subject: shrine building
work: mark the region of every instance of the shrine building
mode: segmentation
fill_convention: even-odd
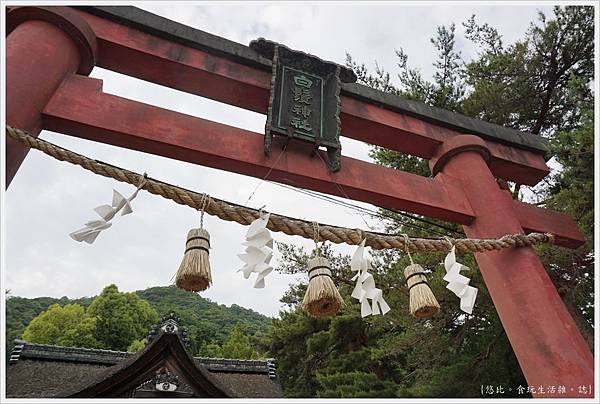
[[[548,141],[540,136],[437,108],[359,84],[352,69],[260,37],[246,46],[130,6],[10,6],[6,15],[6,187],[10,184],[31,147],[102,176],[133,185],[145,191],[208,214],[247,226],[262,218],[262,211],[187,189],[81,155],[36,138],[44,130],[282,184],[408,214],[461,225],[467,239],[418,238],[339,227],[275,214],[266,219],[263,228],[312,240],[407,252],[453,250],[461,239],[474,254],[481,276],[529,387],[559,384],[571,387],[566,396],[558,392],[531,394],[543,398],[590,397],[576,387],[595,385],[594,355],[531,243],[533,236],[557,247],[577,249],[587,241],[572,216],[513,198],[508,183],[535,186],[550,174]],[[7,395],[13,397],[282,397],[273,361],[193,358],[186,346],[187,335],[172,316],[150,333],[147,346],[137,353],[41,345],[17,341],[7,369]],[[103,80],[88,76],[96,67],[267,116],[264,134],[112,94],[103,88]],[[430,176],[420,175],[342,155],[342,136],[428,161]],[[195,293],[209,286],[208,232],[188,237],[185,253],[204,251],[193,268],[201,286],[176,284]],[[77,241],[92,242],[118,211],[111,206],[108,213],[70,235]],[[454,292],[461,300],[461,310],[470,314],[477,291],[464,278]],[[270,252],[266,252],[248,269],[258,274],[256,287],[263,287]],[[383,292],[373,286],[361,296],[361,307]],[[329,279],[327,265],[317,265],[319,280]],[[427,284],[424,272],[409,285],[406,273],[407,287]],[[471,302],[463,307],[464,290],[470,290]],[[325,317],[335,314],[336,305],[335,310],[316,313]],[[332,281],[328,290],[338,293]]]
[[[136,353],[96,349],[39,344],[16,340],[7,368],[6,381],[6,393],[8,398],[114,398],[118,397],[135,398],[274,398],[284,396],[278,380],[273,359],[259,360],[249,360],[193,357],[190,352],[186,329],[180,326],[176,317],[170,314],[162,319],[160,326],[154,326],[148,336],[145,348]]]

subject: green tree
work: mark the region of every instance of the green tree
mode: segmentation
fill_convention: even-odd
[[[432,41],[437,53],[432,80],[424,79],[419,70],[408,67],[408,57],[401,48],[397,51],[399,71],[396,85],[389,74],[378,66],[372,75],[363,63],[358,65],[348,54],[347,65],[355,70],[360,82],[383,91],[549,138],[552,151],[563,168],[533,190],[539,197],[538,204],[574,214],[589,242],[578,250],[568,251],[554,247],[539,248],[541,258],[585,335],[593,316],[593,95],[590,89],[593,72],[593,7],[556,7],[552,19],[541,14],[521,40],[507,46],[496,29],[486,24],[479,25],[473,17],[465,22],[466,38],[478,47],[479,52],[473,60],[465,61],[455,47],[455,25],[439,28]],[[459,311],[457,298],[446,289],[441,264],[444,254],[422,253],[412,255],[427,271],[431,288],[442,306],[440,313],[428,320],[416,320],[408,314],[408,292],[403,282],[403,270],[410,262],[405,255],[389,250],[375,253],[374,277],[393,310],[385,316],[359,318],[357,303],[348,297],[353,287],[349,284],[348,257],[331,256],[333,277],[346,301],[346,308],[332,320],[317,320],[307,317],[299,308],[306,283],[294,284],[281,300],[290,306],[268,331],[268,350],[277,359],[280,379],[287,395],[298,397],[332,396],[355,397],[377,396],[400,397],[478,397],[481,385],[527,385],[479,271],[470,272],[471,283],[479,288],[476,308],[471,316]],[[433,220],[426,224],[396,212],[382,210],[391,219],[383,222],[388,232],[418,236],[444,234],[461,235],[463,230],[458,226]],[[375,146],[370,154],[378,164],[429,177],[430,172],[424,160]],[[305,267],[308,253],[292,246],[281,245],[282,261],[277,271],[295,274]],[[458,257],[467,266],[477,269],[474,257],[470,254]],[[523,197],[521,184],[509,184],[515,197]]]
[[[220,346],[226,341],[232,330],[238,324],[243,324],[245,332],[252,338],[259,332],[265,330],[270,323],[271,319],[252,310],[244,308],[234,304],[229,307],[211,301],[197,294],[187,292],[177,288],[173,285],[168,287],[154,287],[141,291],[136,292],[140,297],[146,300],[156,309],[160,316],[174,312],[181,320],[181,324],[187,328],[191,341],[191,348],[194,355],[207,356],[206,345],[214,343]]]
[[[95,324],[95,320],[87,315],[83,307],[78,304],[68,304],[63,307],[58,304],[53,304],[46,310],[33,319],[23,332],[23,339],[29,342],[67,346],[99,347],[100,345],[94,337]]]
[[[102,344],[95,338],[96,324],[96,319],[86,314],[74,329],[66,330],[64,331],[65,337],[63,341],[58,345],[75,346],[93,348],[101,348]]]
[[[211,357],[244,359],[256,359],[260,356],[256,349],[251,345],[249,337],[246,334],[242,325],[238,324],[232,330],[229,336],[223,345],[219,345],[214,342],[206,345],[204,349],[207,355]]]
[[[476,24],[474,16],[465,23],[468,38],[481,45],[480,57],[466,64],[466,82],[473,89],[463,103],[465,113],[488,121],[541,135],[552,136],[557,130],[570,129],[579,125],[579,103],[581,99],[591,97],[591,89],[581,89],[582,93],[574,97],[569,88],[569,81],[573,76],[588,84],[593,77],[594,18],[592,6],[554,7],[554,19],[548,19],[543,13],[539,13],[538,25],[532,23],[524,39],[505,48],[497,31],[489,26]]]
[[[125,351],[133,341],[141,338],[147,335],[149,327],[153,324],[157,323],[159,319],[156,310],[152,308],[148,302],[140,298],[134,293],[119,292],[117,286],[109,285],[103,289],[102,293],[93,300],[87,310],[88,314],[96,319],[95,336],[97,340],[107,348],[117,350]]]
[[[253,340],[261,340],[260,333],[265,331],[272,320],[252,310],[235,305],[228,307],[211,301],[198,295],[183,291],[173,286],[166,287],[153,287],[134,292],[141,298],[149,302],[152,307],[162,316],[174,312],[181,320],[181,325],[188,328],[188,333],[191,339],[191,347],[194,355],[207,356],[202,347],[214,341],[219,346],[225,342],[236,324],[242,324],[245,332],[249,337],[253,346],[258,345]],[[15,339],[22,338],[23,332],[32,319],[56,303],[62,306],[76,303],[87,308],[96,297],[88,297],[76,299],[41,297],[30,299],[14,296],[9,296],[6,301],[6,352],[10,352]],[[92,347],[107,347],[97,342],[85,342],[83,335],[72,336],[74,345]],[[96,335],[94,330],[91,335]]]
[[[574,218],[586,238],[586,244],[575,250],[553,248],[549,246],[538,247],[538,251],[554,283],[590,347],[594,350],[594,246],[594,126],[593,101],[589,100],[581,103],[580,126],[571,130],[563,130],[556,133],[551,140],[551,149],[557,161],[563,168],[554,174],[548,186],[543,189],[546,197],[543,202],[545,207],[564,212]],[[578,86],[573,81],[572,86]]]
[[[146,345],[146,340],[145,338],[141,338],[143,339],[135,340],[131,343],[127,349],[128,352],[137,352],[143,349]]]
[[[13,346],[14,340],[23,338],[23,332],[31,320],[47,309],[53,304],[57,303],[60,305],[72,304],[77,303],[87,308],[91,300],[90,298],[83,298],[71,300],[65,297],[59,299],[47,297],[41,297],[30,299],[14,296],[8,296],[6,300],[6,343],[5,347],[7,352],[11,352]],[[7,354],[6,358],[7,362],[9,358]]]

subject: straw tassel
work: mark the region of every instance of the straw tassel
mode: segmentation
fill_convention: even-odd
[[[188,233],[186,241],[186,247],[183,259],[176,274],[176,286],[182,289],[194,292],[206,290],[212,283],[209,258],[210,240],[210,236],[207,230],[203,228],[204,209],[210,204],[210,198],[207,194],[203,194],[201,199],[200,220],[200,227],[191,229]]]
[[[409,306],[411,315],[420,318],[429,317],[437,313],[440,308],[439,304],[429,286],[425,274],[424,270],[421,265],[414,263],[405,268],[404,272],[408,289],[409,289],[409,296],[410,301]]]
[[[308,269],[309,283],[303,301],[303,309],[314,317],[327,317],[332,316],[339,312],[344,303],[331,277],[330,262],[325,258],[319,256],[308,260]]]
[[[316,257],[308,260],[308,269],[309,283],[303,301],[303,309],[310,315],[318,318],[334,316],[340,310],[344,303],[331,277],[331,270],[329,261],[320,255],[320,249],[318,243],[320,239],[319,232],[319,226],[317,222],[313,222],[313,237],[316,247]]]
[[[184,256],[176,275],[176,286],[182,289],[195,292],[206,290],[212,283],[209,258],[210,240],[210,234],[203,228],[193,228],[188,233]]]
[[[423,318],[432,316],[438,312],[440,308],[439,304],[436,299],[428,284],[425,272],[421,265],[414,263],[410,251],[408,235],[404,234],[405,244],[405,250],[412,264],[405,268],[404,273],[409,293],[409,309],[412,316],[419,318]]]

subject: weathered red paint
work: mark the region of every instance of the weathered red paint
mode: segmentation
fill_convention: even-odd
[[[566,395],[547,393],[538,397],[580,397],[578,390],[579,385],[594,385],[594,369],[593,356],[540,261],[531,247],[475,254],[478,265],[511,344],[529,385],[566,385]],[[506,234],[522,233],[523,229],[509,193],[499,188],[481,152],[485,145],[480,138],[473,136],[460,136],[452,139],[449,143],[443,146],[431,164],[442,172],[435,177],[442,182],[452,179],[461,183],[477,218],[470,224],[462,226],[468,237],[477,238],[497,237]],[[445,159],[444,154],[452,156]]]
[[[570,216],[546,209],[542,209],[536,206],[513,199],[513,208],[521,226],[528,233],[533,232],[552,233],[555,237],[555,244],[566,247],[572,248],[576,248],[582,245],[585,241],[583,235],[576,224]],[[438,147],[436,154],[429,159],[429,165],[433,174],[436,175],[454,155],[461,153],[468,150],[477,151],[489,166],[493,160],[489,151],[489,143],[478,137],[468,136],[456,136],[450,138]]]
[[[6,123],[36,135],[42,130],[41,111],[64,78],[83,67],[85,71],[90,64],[89,58],[93,56],[93,51],[83,56],[77,43],[72,38],[75,28],[85,26],[85,21],[71,9],[66,7],[17,7],[10,10],[11,26],[7,27],[10,33],[6,40],[6,96],[8,101],[6,105]],[[8,187],[29,149],[7,137],[6,142],[6,186]],[[89,27],[83,35],[93,40],[93,33]],[[65,32],[65,27],[69,27],[69,33]]]
[[[342,130],[345,136],[429,159],[441,171],[433,180],[344,157],[342,161],[343,171],[333,174],[302,150],[291,148],[279,158],[277,142],[270,159],[262,154],[262,135],[102,93],[100,81],[74,75],[75,70],[85,74],[90,62],[72,37],[83,20],[89,23],[98,37],[99,51],[98,66],[262,113],[267,111],[270,73],[235,63],[71,8],[67,15],[77,14],[84,19],[58,28],[55,20],[23,20],[7,37],[7,123],[37,135],[42,127],[98,141],[262,178],[273,167],[270,177],[275,181],[463,224],[468,237],[484,238],[525,231],[552,232],[560,246],[578,247],[584,240],[572,219],[567,216],[513,200],[497,186],[494,176],[527,184],[535,184],[549,172],[542,156],[525,150],[469,136],[364,102],[342,97]],[[565,384],[568,393],[559,397],[577,395],[577,385],[593,385],[593,358],[540,262],[529,247],[475,255],[511,343],[529,383],[534,385]],[[9,183],[26,153],[22,147],[7,140],[7,179]],[[489,166],[480,153],[489,150]],[[346,191],[340,195],[336,182]]]
[[[450,160],[456,155],[468,151],[477,151],[488,165],[489,164],[490,158],[490,153],[483,139],[473,136],[463,135],[455,137],[449,139],[438,147],[435,154],[429,159],[430,170],[434,176],[438,174],[448,162]]]
[[[346,97],[342,97],[342,107],[341,118],[343,135],[348,137],[427,159],[431,158],[438,146],[447,140],[464,134],[453,130],[432,124],[407,115],[403,115],[377,106]],[[522,149],[507,146],[496,142],[484,141],[490,151],[491,159],[491,168],[495,176],[528,185],[535,185],[550,172],[541,155]]]
[[[250,67],[163,39],[81,11],[83,16],[94,29],[98,38],[99,48],[98,66],[180,90],[261,113],[267,113],[271,73]],[[375,105],[342,96],[342,108],[341,119],[343,135],[352,138],[424,158],[430,158],[437,146],[447,139],[461,133],[385,109]],[[487,142],[492,154],[491,168],[497,177],[533,186],[549,173],[543,157],[532,152],[491,142]]]
[[[304,143],[296,142],[280,157],[281,143],[275,142],[270,158],[265,156],[263,151],[264,135],[103,93],[101,80],[75,75],[64,81],[44,110],[44,126],[51,130],[97,141],[260,178],[264,178],[273,166],[268,178],[275,181],[334,195],[343,196],[334,182],[338,184],[350,198],[390,208],[404,210],[460,223],[469,223],[473,217],[460,187],[453,187],[450,183],[442,185],[431,179],[343,156],[341,162],[344,169],[332,174],[318,157],[310,158],[310,150],[301,150]]]
[[[44,123],[48,129],[89,139],[261,178],[265,176],[278,156],[276,146],[271,158],[266,158],[262,151],[264,136],[259,134],[103,93],[101,80],[74,75],[63,83],[44,111]],[[439,183],[430,179],[346,157],[342,158],[343,170],[332,175],[319,160],[311,159],[308,151],[298,151],[296,143],[280,160],[269,176],[273,180],[334,195],[342,196],[333,180],[342,186],[348,197],[379,206],[403,210],[466,225],[474,218],[461,186],[455,186],[449,181],[441,188]],[[545,232],[552,231],[561,245],[577,246],[583,244],[583,238],[572,218],[515,201],[523,212],[528,231]],[[530,215],[531,209],[542,212]]]
[[[550,233],[555,236],[555,244],[564,247],[576,249],[585,243],[585,239],[578,226],[575,222],[569,215],[543,208],[516,200],[513,200],[513,207],[521,225],[526,233],[535,232]]]
[[[196,49],[181,45],[87,13],[79,11],[81,15],[93,28],[98,39],[99,51],[97,66],[176,89],[258,112],[267,113],[271,74],[218,57]]]
[[[47,22],[59,28],[70,37],[78,49],[80,58],[77,73],[83,75],[89,75],[95,65],[97,53],[97,43],[94,31],[92,29],[76,10],[70,7],[54,6],[19,6],[8,8],[6,32],[8,36],[17,27],[25,21],[38,20]]]

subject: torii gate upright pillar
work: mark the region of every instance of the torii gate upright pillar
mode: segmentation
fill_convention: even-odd
[[[557,243],[574,249],[584,241],[573,220],[564,215],[516,201],[499,188],[493,176],[532,185],[549,173],[538,137],[520,134],[463,116],[456,122],[426,105],[398,99],[359,85],[342,86],[340,119],[345,136],[430,160],[434,180],[342,156],[342,170],[335,175],[321,170],[303,153],[287,153],[286,160],[275,164],[263,155],[264,135],[102,92],[102,81],[87,78],[94,64],[124,74],[261,113],[267,113],[272,68],[251,49],[131,7],[93,7],[82,10],[69,7],[11,7],[7,17],[7,124],[37,135],[43,127],[74,136],[260,178],[270,172],[275,181],[341,196],[337,189],[357,200],[462,224],[469,238],[494,238],[507,234],[537,231],[557,234]],[[520,248],[475,255],[502,322],[528,382],[531,386],[564,385],[568,390],[556,397],[591,397],[592,392],[578,393],[577,386],[594,386],[593,356],[532,248]],[[12,179],[28,150],[7,138],[7,185]],[[461,133],[480,133],[483,139]],[[555,396],[549,392],[539,397]]]
[[[67,76],[76,73],[88,75],[94,67],[97,50],[96,38],[94,32],[80,15],[70,7],[17,7],[10,10],[7,20],[6,62],[6,122],[10,125],[19,128],[36,136],[42,131],[42,111],[58,87]],[[30,149],[7,137],[6,142],[6,186],[7,188]]]
[[[538,397],[579,397],[578,386],[594,386],[594,367],[592,354],[539,259],[531,247],[527,247],[474,254],[482,275],[519,363],[530,386],[565,385],[566,394],[543,394]],[[514,210],[514,205],[510,194],[499,187],[488,167],[489,151],[482,139],[471,134],[452,138],[440,146],[430,164],[433,174],[442,181],[446,178],[460,182],[476,216],[472,223],[463,227],[467,236],[471,238],[494,238],[509,234],[524,233]]]

